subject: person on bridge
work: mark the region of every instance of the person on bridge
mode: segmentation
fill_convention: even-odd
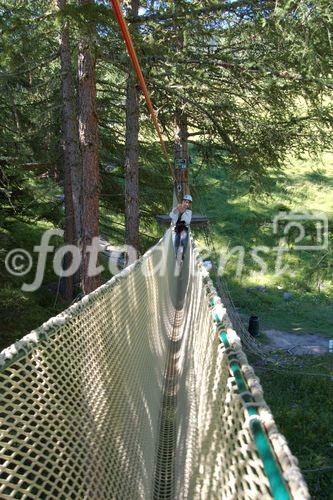
[[[176,257],[177,257],[179,247],[183,248],[182,249],[182,259],[184,259],[185,252],[188,242],[189,234],[188,236],[189,227],[191,220],[192,216],[192,212],[190,208],[192,201],[192,195],[186,194],[183,198],[182,203],[178,205],[172,209],[169,215],[174,223],[175,223],[173,233],[173,240]]]

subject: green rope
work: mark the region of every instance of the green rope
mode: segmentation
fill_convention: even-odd
[[[265,472],[268,478],[274,498],[276,500],[290,500],[290,495],[285,484],[279,467],[271,449],[268,439],[259,419],[259,415],[255,407],[248,406],[246,409],[250,417],[251,416],[257,416],[257,419],[252,419],[250,425],[258,451],[263,463]],[[249,390],[240,368],[236,353],[229,356],[229,364],[232,374],[234,375],[238,390],[240,395],[244,394],[242,399],[247,403],[254,402],[253,397],[245,393]],[[230,347],[226,332],[222,332],[220,335],[220,339],[226,349]]]

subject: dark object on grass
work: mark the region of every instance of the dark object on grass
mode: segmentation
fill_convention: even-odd
[[[248,330],[251,336],[255,337],[259,335],[259,321],[258,316],[250,316],[249,321],[249,325]]]

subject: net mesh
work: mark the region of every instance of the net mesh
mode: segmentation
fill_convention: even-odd
[[[209,290],[200,258],[192,243],[187,252],[181,270],[175,261],[170,230],[163,239],[138,261],[84,299],[4,351],[0,356],[1,409],[0,414],[0,498],[208,498],[272,498],[271,490],[246,417],[246,413],[228,365],[228,354],[219,343],[209,304]],[[303,479],[284,439],[277,431],[271,414],[264,405],[260,386],[237,343],[239,339],[229,328],[229,336],[237,350],[244,375],[259,404],[259,412],[293,498],[309,498]]]

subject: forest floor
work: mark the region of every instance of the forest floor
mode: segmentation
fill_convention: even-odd
[[[333,285],[332,280],[333,254],[332,235],[333,215],[333,153],[328,153],[319,161],[291,162],[277,179],[271,181],[271,194],[257,193],[248,194],[248,183],[246,179],[236,182],[220,170],[212,169],[210,177],[196,176],[194,184],[194,199],[197,204],[196,209],[209,217],[214,248],[207,248],[207,243],[199,231],[195,230],[196,241],[203,255],[212,258],[218,266],[228,253],[229,259],[222,270],[235,304],[244,314],[259,316],[261,323],[270,328],[301,333],[309,332],[333,338]],[[326,217],[328,225],[328,249],[298,250],[292,245],[299,233],[291,233],[291,239],[282,254],[281,269],[288,268],[287,272],[276,272],[278,261],[277,249],[282,236],[274,234],[273,221],[281,212],[294,214],[300,210],[307,213]],[[255,250],[266,267],[262,270],[252,256]],[[312,221],[306,221],[304,230],[311,231]],[[305,236],[305,244],[313,243],[310,237]],[[237,265],[241,274],[236,275]]]

